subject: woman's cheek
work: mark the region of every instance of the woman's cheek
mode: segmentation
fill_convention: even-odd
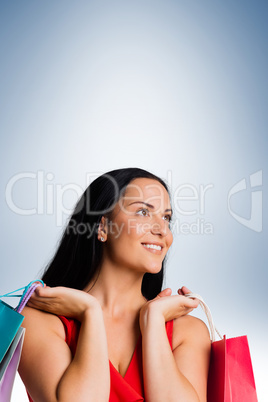
[[[134,231],[138,234],[136,235],[143,235],[150,231],[151,225],[147,222],[137,222],[136,226],[136,230]]]
[[[169,248],[173,242],[173,235],[171,231],[169,235],[169,241],[168,239],[169,243]]]

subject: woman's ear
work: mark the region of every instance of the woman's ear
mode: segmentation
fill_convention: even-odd
[[[103,216],[102,215],[98,228],[98,240],[103,241],[103,242],[107,240],[108,228],[108,221],[107,217]]]

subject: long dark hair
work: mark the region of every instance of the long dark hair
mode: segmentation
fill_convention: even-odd
[[[97,232],[102,216],[111,214],[114,206],[123,195],[128,184],[133,180],[137,178],[147,178],[156,180],[162,184],[169,194],[169,190],[166,183],[162,179],[147,171],[139,168],[124,168],[111,171],[100,176],[89,185],[77,203],[73,213],[64,231],[57,250],[54,256],[46,268],[42,278],[45,283],[50,286],[62,286],[74,288],[82,290],[94,277],[101,265],[103,250],[103,244],[97,238]],[[151,300],[161,291],[163,282],[164,275],[165,257],[160,272],[155,274],[145,273],[142,283],[142,294],[147,300]]]

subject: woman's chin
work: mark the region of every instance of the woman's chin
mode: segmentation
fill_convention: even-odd
[[[160,266],[151,266],[146,268],[145,273],[156,274],[157,274],[161,271],[162,265]]]

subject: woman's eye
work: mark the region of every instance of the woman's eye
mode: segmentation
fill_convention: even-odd
[[[149,210],[145,208],[140,209],[138,212],[137,210],[137,214],[144,216],[148,216],[149,214]]]
[[[143,208],[137,211],[138,216],[139,215],[144,216],[150,216],[150,212],[147,208]],[[165,220],[170,224],[171,222],[171,218],[172,218],[170,214],[166,214],[168,215],[164,215],[163,218]]]
[[[171,221],[171,215],[165,215],[164,218],[166,220],[170,223]]]

